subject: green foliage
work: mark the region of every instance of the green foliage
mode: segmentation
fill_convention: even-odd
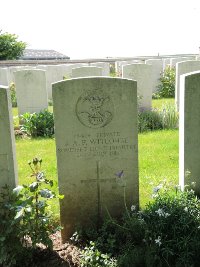
[[[117,267],[117,263],[115,259],[111,258],[110,255],[101,253],[96,246],[95,242],[93,242],[91,241],[89,245],[85,247],[81,254],[81,258],[80,262],[82,267],[86,267],[84,266],[91,267],[104,267],[102,266],[109,267]]]
[[[162,123],[161,118],[159,112],[155,111],[157,110],[146,111],[148,110],[144,111],[138,112],[138,130],[139,132],[150,131],[160,129],[162,129]]]
[[[14,83],[12,82],[9,87],[10,88],[11,98],[12,107],[17,107],[17,103],[16,92],[16,88]]]
[[[148,204],[144,211],[140,214],[139,218],[143,221],[145,232],[145,244],[152,262],[153,262],[152,266],[198,266],[200,258],[197,251],[200,249],[200,201],[194,194],[193,190],[180,191],[178,187],[173,191],[162,185],[160,185],[154,189],[155,197],[154,201]]]
[[[153,200],[147,204],[143,210],[137,210],[137,207],[133,206],[125,213],[123,218],[119,221],[113,220],[104,222],[102,227],[97,234],[93,234],[93,242],[81,253],[84,260],[83,266],[105,266],[103,265],[95,265],[103,253],[110,254],[117,259],[117,266],[122,267],[170,267],[179,267],[183,266],[188,267],[199,267],[200,256],[198,252],[200,248],[200,201],[195,195],[193,190],[186,187],[185,191],[181,191],[177,185],[173,189],[164,181],[153,189]]]
[[[178,121],[179,117],[174,105],[166,104],[167,105],[163,105],[161,109],[154,109],[150,111],[144,111],[138,112],[138,130],[139,132],[150,131],[161,129],[174,129],[178,127]]]
[[[2,33],[2,31],[0,31],[0,60],[11,60],[18,59],[21,55],[22,57],[23,52],[26,47],[26,43],[22,42],[23,41],[18,41],[18,36],[14,34],[6,33]]]
[[[158,86],[158,90],[155,94],[154,92],[153,98],[167,98],[174,97],[175,95],[175,68],[167,67],[166,68],[161,74],[160,80],[160,84]]]
[[[54,123],[53,114],[47,110],[45,110],[38,113],[26,113],[20,116],[20,121],[21,119],[22,124],[20,128],[22,131],[33,137],[40,137],[38,136],[47,137],[52,137],[54,133]]]
[[[52,241],[49,236],[60,228],[54,227],[52,216],[48,202],[51,199],[56,197],[55,193],[50,190],[53,185],[52,180],[48,180],[40,169],[42,160],[35,158],[29,164],[32,171],[32,175],[35,180],[28,185],[17,186],[12,192],[6,186],[1,194],[0,211],[0,219],[1,223],[0,232],[0,263],[4,266],[12,266],[23,262],[28,262],[28,258],[31,259],[32,252],[37,248],[37,244],[41,243],[47,247],[52,249]]]

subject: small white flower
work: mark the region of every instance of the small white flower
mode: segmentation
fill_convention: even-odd
[[[136,206],[134,204],[133,206],[132,204],[131,209],[132,212],[136,210]]]
[[[161,243],[162,245],[161,238],[159,235],[157,239],[155,239],[155,243],[159,245],[160,247]]]
[[[184,210],[186,212],[188,212],[188,207],[185,207]]]
[[[157,213],[160,217],[163,216],[164,212],[160,207],[157,211],[154,212]]]
[[[156,211],[154,212],[156,213],[160,216],[158,217],[162,217],[166,218],[171,215],[163,210],[163,209],[160,208]]]

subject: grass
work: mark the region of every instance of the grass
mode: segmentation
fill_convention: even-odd
[[[161,130],[157,131],[139,134],[139,170],[140,192],[140,204],[142,208],[151,198],[154,187],[159,185],[165,178],[168,182],[172,182],[174,184],[178,184],[178,130]]]
[[[178,130],[167,130],[163,131],[158,131],[139,134],[139,168],[140,190],[140,205],[143,207],[151,198],[153,187],[158,185],[165,178],[174,183],[178,183]],[[27,162],[36,156],[41,157],[43,160],[42,166],[47,178],[55,180],[55,185],[54,190],[57,190],[57,175],[56,158],[55,139],[40,139],[17,139],[16,142],[17,157],[19,177],[19,183],[29,183],[31,171],[27,163]],[[57,217],[59,210],[58,202],[53,202],[53,210]]]
[[[152,108],[155,108],[160,109],[163,105],[168,104],[175,105],[175,99],[173,98],[166,98],[164,99],[153,99],[152,102]]]

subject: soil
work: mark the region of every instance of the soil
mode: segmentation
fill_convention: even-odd
[[[53,242],[53,250],[48,250],[44,247],[42,245],[38,247],[38,249],[35,254],[33,259],[35,263],[31,266],[29,267],[80,267],[80,249],[70,241],[66,243],[63,244],[61,238],[61,234],[59,231],[57,232],[51,236],[51,238]]]

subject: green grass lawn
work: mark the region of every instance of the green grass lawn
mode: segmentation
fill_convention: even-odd
[[[165,98],[163,99],[153,99],[152,102],[152,108],[155,108],[160,109],[163,105],[167,104],[165,105],[171,105],[169,104],[174,105],[175,105],[175,99],[173,98]]]
[[[139,134],[139,168],[140,190],[140,205],[143,207],[151,199],[153,187],[157,186],[161,181],[165,179],[176,184],[178,183],[178,130],[166,130],[164,131],[157,131]],[[55,139],[40,139],[17,139],[16,142],[17,157],[19,177],[19,184],[28,183],[34,179],[30,177],[31,171],[27,162],[36,156],[43,158],[42,169],[46,173],[46,177],[55,181],[54,189],[57,190],[57,177],[56,158]],[[57,201],[53,201],[53,206],[54,214],[59,215],[59,206]]]

